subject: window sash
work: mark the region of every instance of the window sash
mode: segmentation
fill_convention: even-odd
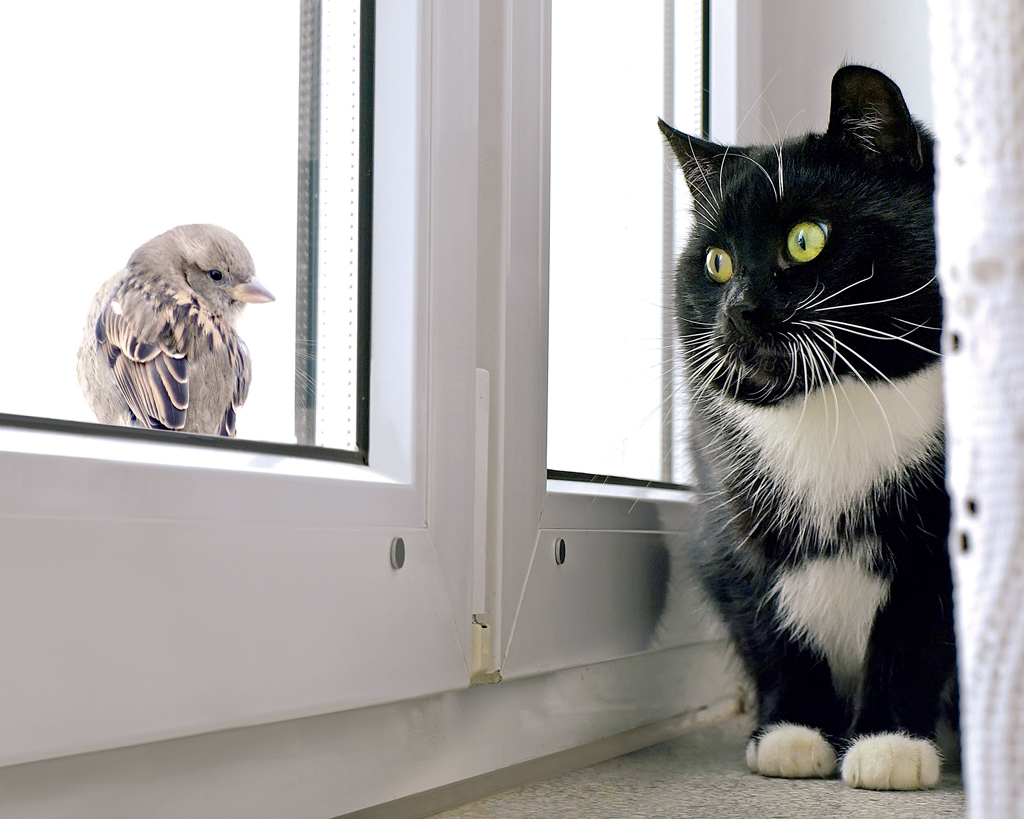
[[[482,10],[477,0],[440,4],[411,0],[378,8],[375,142],[374,251],[370,425],[375,434],[367,466],[269,453],[165,445],[155,440],[0,428],[0,638],[9,671],[0,680],[10,730],[0,740],[0,765],[368,706],[467,687],[474,664],[474,623],[489,626],[492,670],[508,680],[699,640],[700,627],[688,625],[653,644],[644,630],[646,596],[627,582],[687,520],[689,496],[674,490],[559,485],[546,479],[547,202],[550,11],[548,0],[524,0],[507,6],[498,52],[478,48]],[[496,256],[482,254],[480,220],[493,217],[498,229]],[[483,140],[482,99],[497,118],[496,141]],[[395,537],[405,539],[406,563],[395,571],[388,558]],[[556,535],[570,542],[567,562],[556,567],[551,550]],[[573,651],[560,654],[551,623],[573,636]],[[489,372],[489,392],[477,394],[479,369]]]
[[[414,697],[465,686],[471,617],[459,591],[470,584],[472,526],[473,446],[464,439],[475,418],[475,385],[460,369],[474,334],[475,209],[450,207],[455,185],[475,189],[476,130],[466,125],[464,100],[476,92],[475,52],[468,67],[431,43],[432,11],[428,3],[389,4],[378,12],[378,88],[384,89],[376,113],[376,220],[370,425],[382,432],[366,466],[238,449],[174,446],[147,436],[82,435],[45,429],[0,428],[0,558],[5,564],[0,632],[9,671],[0,677],[0,697],[11,720],[0,744],[0,765]],[[462,8],[438,12],[438,24],[463,41],[475,41],[474,15]],[[393,570],[388,555],[394,537],[403,537],[407,556],[403,569]],[[440,132],[444,132],[446,154],[437,155]]]
[[[578,664],[600,661],[656,649],[644,631],[645,588],[625,589],[626,568],[648,560],[653,545],[683,540],[692,508],[692,495],[682,490],[592,484],[549,480],[546,469],[547,435],[546,423],[550,138],[551,0],[516,0],[504,21],[506,58],[503,82],[505,135],[499,207],[503,229],[501,266],[495,275],[502,318],[496,339],[481,342],[478,357],[492,371],[491,400],[510,423],[492,424],[488,560],[500,567],[495,582],[489,587],[488,610],[479,618],[492,626],[501,645],[494,648],[505,680]],[[659,648],[703,639],[706,627],[688,621],[660,636]],[[553,541],[571,531],[575,566],[568,561],[554,574]],[[576,635],[570,652],[553,635],[563,628]],[[620,597],[620,608],[607,606],[610,593]]]

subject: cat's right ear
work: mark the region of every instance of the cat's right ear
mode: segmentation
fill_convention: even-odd
[[[859,152],[869,164],[889,163],[908,164],[913,170],[920,170],[924,163],[924,150],[920,134],[910,114],[901,91],[891,79],[881,72],[867,66],[845,65],[837,71],[832,80],[830,118],[826,137]]]
[[[711,191],[712,180],[718,180],[722,154],[726,151],[722,146],[683,133],[673,128],[659,118],[659,127],[678,161],[688,185],[692,193],[714,201]]]

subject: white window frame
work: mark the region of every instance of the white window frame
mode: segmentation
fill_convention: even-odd
[[[627,656],[653,650],[642,623],[642,599],[651,589],[638,586],[631,597],[624,587],[642,577],[657,549],[679,545],[692,513],[692,494],[686,491],[557,481],[546,479],[546,382],[550,71],[550,0],[516,1],[510,7],[506,91],[506,157],[503,214],[506,231],[499,297],[505,317],[494,350],[486,351],[499,375],[491,378],[491,396],[502,414],[492,417],[491,463],[492,505],[492,553],[502,570],[489,615],[501,636],[501,675],[508,679]],[[660,634],[660,647],[707,639],[709,633],[691,621],[680,632]],[[555,541],[566,540],[567,562],[557,567],[553,558]],[[608,606],[608,599],[619,599],[619,607]]]
[[[122,770],[127,759],[171,758],[188,776],[149,774],[138,798],[165,788],[216,793],[218,810],[237,813],[274,787],[274,800],[290,794],[289,816],[306,816],[299,804],[332,804],[337,814],[392,800],[690,712],[722,715],[737,695],[720,637],[683,597],[676,627],[654,633],[647,605],[656,591],[648,570],[666,548],[684,551],[693,498],[683,491],[549,481],[546,476],[547,230],[550,0],[509,0],[501,5],[501,43],[480,43],[482,0],[378,3],[369,466],[99,437],[0,428],[0,637],[7,669],[0,677],[7,731],[0,733],[0,782],[21,782],[36,766],[2,766],[108,748],[89,771]],[[227,774],[241,748],[261,756],[242,787]],[[391,568],[389,546],[397,536],[407,544],[404,568]],[[291,758],[277,749],[302,736],[298,779]],[[500,162],[500,183],[481,186],[481,166]],[[500,108],[500,128],[481,116],[482,99]],[[78,786],[48,779],[46,800]],[[213,747],[209,733],[245,726]],[[318,760],[344,759],[341,778]],[[553,559],[558,539],[567,542],[564,565]],[[403,774],[384,782],[376,772],[385,767]],[[482,239],[484,219],[492,219],[497,232]],[[99,787],[113,804],[116,784]],[[186,737],[137,750],[139,743]]]
[[[475,332],[475,115],[464,108],[476,95],[475,53],[430,49],[430,6],[378,4],[375,232],[370,435],[377,431],[368,466],[23,429],[0,428],[0,551],[8,568],[0,573],[1,639],[9,672],[0,676],[6,730],[0,733],[0,763],[5,764],[355,707],[466,686],[471,617],[463,594],[471,569],[474,449],[463,433],[475,423],[475,390],[471,351]],[[447,18],[449,36],[476,41],[471,19]],[[403,537],[407,556],[404,568],[393,570],[388,555],[394,537]]]

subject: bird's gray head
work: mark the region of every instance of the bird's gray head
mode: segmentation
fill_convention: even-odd
[[[236,318],[246,303],[259,303],[273,301],[274,297],[255,276],[252,258],[246,247],[238,237],[226,229],[211,224],[196,224],[176,227],[154,238],[136,250],[129,261],[129,269],[145,269],[158,276],[168,276],[189,288],[206,308],[231,320]]]

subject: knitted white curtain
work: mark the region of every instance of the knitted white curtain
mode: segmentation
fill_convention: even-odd
[[[953,525],[950,542],[955,574],[965,781],[971,818],[1024,817],[1024,0],[930,0],[934,110],[938,142],[937,224],[939,245],[939,273],[945,301],[945,366],[949,453],[949,483],[952,491]]]

